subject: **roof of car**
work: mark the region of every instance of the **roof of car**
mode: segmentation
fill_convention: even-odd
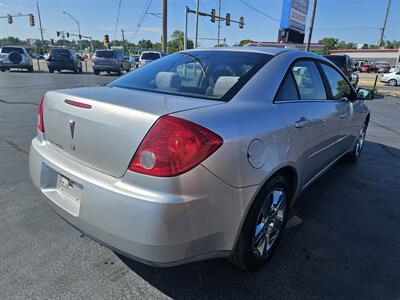
[[[21,46],[7,45],[6,46],[2,46],[1,48],[5,48],[9,47],[16,48],[20,48],[24,49],[26,47]]]
[[[205,48],[201,48],[186,50],[187,51],[232,51],[245,52],[262,53],[276,56],[274,55],[288,51],[296,51],[296,50],[288,48],[267,47],[251,46],[247,46],[249,47],[225,47]]]

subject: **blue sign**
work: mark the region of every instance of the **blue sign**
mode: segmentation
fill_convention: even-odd
[[[306,25],[307,14],[308,12],[309,0],[283,0],[283,5],[281,19],[280,29],[291,29],[299,32],[304,33]]]

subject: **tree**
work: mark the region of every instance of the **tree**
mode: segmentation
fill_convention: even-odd
[[[144,49],[152,49],[153,47],[153,45],[151,41],[149,40],[145,40],[143,39],[138,42],[138,47]]]
[[[253,41],[249,39],[245,39],[240,41],[239,46],[243,46],[249,43],[252,43]]]
[[[338,39],[331,37],[325,37],[319,41],[319,43],[323,43],[324,45],[323,53],[325,54],[329,54],[331,50],[337,49],[336,48],[338,41]]]
[[[168,52],[171,53],[172,53],[183,50],[184,44],[184,34],[182,31],[176,30],[172,33],[171,37],[173,38],[168,42]],[[188,49],[192,49],[194,46],[194,44],[192,40],[188,39],[187,43],[187,47]]]

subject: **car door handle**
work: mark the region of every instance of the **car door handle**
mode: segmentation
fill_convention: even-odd
[[[306,117],[302,117],[297,121],[295,123],[295,127],[299,129],[304,127],[308,125],[309,123],[309,119],[305,118]]]

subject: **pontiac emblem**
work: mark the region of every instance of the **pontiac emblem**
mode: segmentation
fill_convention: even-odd
[[[75,125],[75,121],[70,120],[69,122],[70,128],[70,132],[72,140],[74,137],[74,131]]]

